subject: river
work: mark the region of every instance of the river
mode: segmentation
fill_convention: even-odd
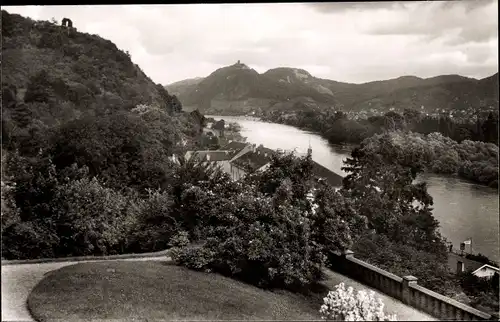
[[[434,216],[440,223],[441,234],[457,249],[460,243],[468,238],[472,238],[472,249],[474,253],[481,253],[498,262],[500,258],[499,245],[499,211],[498,190],[479,185],[458,178],[427,174],[419,177],[418,180],[425,180],[428,184],[428,191],[434,200],[433,211]],[[343,176],[347,175],[341,168],[350,151],[348,147],[333,146],[320,136],[291,126],[260,121],[254,118],[227,116],[214,116],[206,115],[217,120],[222,118],[227,122],[238,122],[241,127],[241,135],[247,138],[248,143],[262,144],[266,147],[273,149],[295,150],[300,153],[306,153],[310,144],[312,150],[312,157],[314,161]],[[466,251],[470,250],[467,245]]]

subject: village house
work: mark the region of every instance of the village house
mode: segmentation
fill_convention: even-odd
[[[327,183],[331,186],[334,187],[339,187],[342,185],[343,177],[312,160],[313,164],[313,175],[317,181],[317,182],[322,183]]]
[[[251,173],[265,170],[269,165],[272,159],[271,158],[275,151],[264,147],[260,144],[257,148],[253,143],[246,152],[240,153],[240,156],[232,159],[230,163],[230,173],[233,180],[238,180],[244,177],[247,173]]]
[[[270,164],[272,160],[272,155],[278,152],[282,152],[281,148],[275,151],[264,146],[234,141],[229,141],[229,143],[217,150],[197,151],[188,151],[185,156],[186,160],[195,157],[197,161],[201,161],[204,164],[210,163],[219,165],[221,169],[230,175],[233,180],[238,180],[242,178],[247,174],[265,170]],[[333,187],[341,187],[343,178],[339,175],[318,163],[312,160],[313,166],[312,172],[316,183],[319,184],[327,183]],[[310,147],[306,153],[312,154],[312,150]]]
[[[472,274],[478,277],[485,278],[491,278],[493,277],[495,273],[499,274],[499,268],[486,264],[484,264],[484,265],[472,272]]]
[[[468,258],[462,255],[455,252],[448,252],[448,266],[457,274],[469,271],[474,275],[478,277],[492,277],[495,273],[499,274],[499,268],[494,266],[482,263]]]
[[[191,151],[186,152],[185,157],[186,160],[191,160],[189,159],[194,158],[193,160],[201,162],[203,164],[211,164],[218,165],[225,173],[231,174],[230,161],[231,161],[249,151],[252,149],[252,145],[245,143],[233,141],[229,141],[227,145],[217,150]]]
[[[231,151],[233,154],[231,161],[238,158],[247,152],[251,151],[251,150],[256,146],[248,143],[229,140],[227,145],[223,146],[218,150],[227,151]]]
[[[229,173],[230,169],[229,168],[229,161],[234,155],[234,153],[230,151],[212,150],[205,151],[190,151],[186,152],[185,157],[186,161],[192,159],[195,161],[199,162],[204,165],[209,164],[219,166],[224,172]]]
[[[479,262],[469,259],[454,252],[449,252],[448,255],[448,265],[451,270],[452,270],[457,274],[467,271],[473,271],[481,267],[483,264]]]

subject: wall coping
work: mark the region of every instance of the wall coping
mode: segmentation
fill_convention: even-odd
[[[126,259],[140,258],[151,257],[160,257],[169,255],[169,250],[164,250],[164,251],[145,253],[119,254],[121,255],[95,256],[83,256],[73,257],[51,258],[32,259],[24,260],[7,260],[1,259],[1,266],[14,265],[32,264],[49,263],[64,262],[87,261],[105,260]]]
[[[408,276],[403,276],[403,280],[410,282],[417,282],[418,280],[418,278],[414,276],[410,275],[406,275]]]
[[[367,263],[357,258],[353,257],[348,257],[350,258],[345,258],[349,261],[353,262],[366,268],[374,271],[384,276],[397,282],[402,283],[403,280],[404,279],[396,275],[386,271],[382,269]]]
[[[483,318],[488,320],[492,317],[491,315],[476,309],[450,298],[435,292],[417,284],[415,285],[410,284],[409,287],[442,301],[448,304],[459,308],[464,311],[468,312],[474,315],[479,316]]]
[[[430,290],[422,286],[418,285],[418,278],[410,275],[406,276],[402,278],[396,275],[379,268],[375,266],[365,262],[355,257],[353,252],[349,251],[344,251],[344,254],[347,254],[351,256],[344,256],[345,260],[352,262],[359,265],[376,272],[386,277],[398,282],[402,283],[405,281],[409,282],[408,287],[417,291],[419,291],[427,295],[471,314],[477,317],[480,317],[486,320],[490,320],[494,317],[489,314],[476,309],[450,298],[443,295]]]

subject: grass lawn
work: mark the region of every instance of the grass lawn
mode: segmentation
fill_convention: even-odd
[[[174,320],[178,319],[195,320],[320,320],[319,311],[324,293],[306,297],[284,291],[271,292],[213,273],[205,273],[193,271],[164,262],[142,261],[114,261],[108,262],[82,263],[61,268],[48,274],[33,290],[28,298],[28,307],[34,318],[39,321],[56,320],[66,321],[106,319],[129,320],[135,319],[146,320]]]

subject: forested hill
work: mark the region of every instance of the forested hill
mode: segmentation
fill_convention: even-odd
[[[15,100],[18,105],[22,103],[26,104],[30,113],[37,115],[45,123],[66,121],[77,117],[84,112],[103,113],[115,110],[128,110],[140,104],[155,105],[169,109],[180,108],[180,104],[176,98],[168,94],[162,86],[156,84],[135,64],[127,53],[117,48],[115,44],[97,35],[93,35],[65,27],[56,22],[36,21],[2,10],[2,82],[5,111],[1,117],[9,119],[10,108]]]
[[[71,166],[88,167],[91,176],[98,176],[114,183],[116,187],[139,186],[152,178],[161,178],[168,169],[168,158],[175,154],[180,154],[192,144],[197,144],[203,121],[203,116],[195,112],[191,114],[183,113],[181,103],[160,85],[153,82],[131,59],[130,55],[117,47],[114,43],[99,36],[81,32],[76,29],[63,26],[56,22],[36,21],[2,10],[2,151],[37,164],[55,165],[59,171]],[[9,176],[15,175],[16,169],[10,169]],[[155,188],[158,183],[149,183]],[[5,174],[2,166],[2,179]]]

